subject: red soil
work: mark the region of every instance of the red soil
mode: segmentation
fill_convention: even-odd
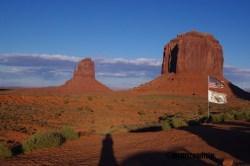
[[[185,128],[178,130],[174,129],[169,131],[137,133],[124,133],[112,135],[111,139],[104,141],[104,137],[99,135],[83,136],[79,140],[67,142],[63,147],[46,149],[35,151],[28,154],[22,155],[6,160],[0,160],[1,165],[97,165],[98,163],[102,165],[111,165],[116,162],[122,165],[149,165],[153,163],[156,165],[164,165],[168,164],[175,165],[214,165],[221,164],[225,158],[229,158],[235,161],[250,162],[249,158],[249,139],[250,123],[236,122],[232,122],[229,124],[198,126],[189,128]],[[188,160],[182,159],[175,159],[171,158],[171,153],[184,153],[213,153],[216,157],[213,159],[192,159]]]

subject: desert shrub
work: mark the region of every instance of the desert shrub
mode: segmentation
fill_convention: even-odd
[[[79,134],[72,128],[68,126],[64,126],[60,131],[61,135],[67,140],[71,140],[78,139],[79,138]]]
[[[206,115],[204,115],[198,119],[199,123],[204,123],[208,121],[209,121],[208,116]]]
[[[93,97],[89,96],[87,97],[89,101],[92,101],[93,99]]]
[[[163,121],[167,120],[170,121],[171,121],[172,118],[176,116],[175,115],[171,115],[165,114],[163,115],[158,118],[160,122]]]
[[[172,128],[171,123],[167,120],[165,120],[161,122],[161,126],[162,130],[168,130]]]
[[[241,111],[233,111],[234,116],[236,120],[242,120],[246,119],[246,113]]]
[[[23,147],[24,152],[29,152],[37,149],[53,147],[59,146],[65,142],[65,138],[60,133],[56,132],[47,132],[45,133],[37,133],[31,136],[29,139],[24,142]]]
[[[224,118],[223,114],[212,114],[210,117],[212,122],[215,123],[217,123],[224,122]]]
[[[0,143],[0,158],[5,158],[13,156],[12,155],[11,150],[4,145],[5,144]]]
[[[200,125],[200,123],[199,119],[192,119],[194,120],[189,120],[188,123],[189,126],[193,126]]]
[[[84,111],[88,113],[89,112],[94,112],[94,111],[90,106],[86,106],[82,109],[84,109]]]
[[[144,116],[145,114],[145,112],[143,111],[138,111],[137,114],[141,116]]]
[[[224,121],[228,121],[236,119],[235,118],[234,114],[232,113],[226,112],[228,113],[224,113],[223,116]]]
[[[250,121],[250,111],[249,113],[248,111],[244,113],[245,115],[245,120]]]
[[[69,102],[68,98],[67,100],[66,98],[64,101],[64,104],[68,104]]]
[[[188,126],[188,125],[184,119],[180,118],[173,118],[171,122],[173,128],[177,128],[181,127]]]

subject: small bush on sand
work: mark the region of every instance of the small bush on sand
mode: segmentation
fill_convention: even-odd
[[[206,115],[204,115],[198,119],[199,123],[204,123],[209,121],[208,116]]]
[[[37,133],[31,136],[29,139],[24,142],[23,147],[24,152],[29,152],[37,149],[53,147],[59,146],[65,142],[65,138],[60,133],[56,132],[47,132],[45,133]]]
[[[93,97],[89,96],[87,97],[89,101],[92,101],[93,99]]]
[[[244,113],[245,115],[245,120],[250,121],[250,112],[248,111]]]
[[[172,127],[169,121],[167,120],[165,120],[161,122],[161,126],[162,130],[170,130]]]
[[[246,115],[245,114],[244,112],[240,111],[233,111],[232,114],[233,114],[235,119],[238,120],[244,120]]]
[[[3,158],[11,157],[12,155],[11,150],[6,147],[3,143],[0,143],[0,159]]]
[[[188,125],[184,119],[180,118],[173,118],[171,122],[171,123],[174,128],[185,127],[183,126],[188,126]]]
[[[72,128],[68,126],[64,126],[60,131],[61,135],[67,140],[71,140],[78,139],[79,138],[79,134]]]
[[[236,120],[235,119],[235,118],[234,114],[230,113],[224,113],[223,117],[224,121]]]
[[[224,118],[223,114],[215,114],[210,116],[211,120],[213,123],[217,123],[224,122]]]

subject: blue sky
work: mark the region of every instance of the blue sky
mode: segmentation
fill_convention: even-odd
[[[107,1],[83,0],[0,0],[0,57],[2,61],[0,64],[0,71],[4,76],[0,75],[0,86],[13,85],[20,85],[27,84],[28,79],[16,79],[16,75],[6,77],[7,70],[14,72],[13,67],[28,67],[20,65],[23,53],[27,56],[42,55],[50,56],[61,55],[69,57],[92,57],[95,59],[105,59],[109,61],[119,58],[130,63],[124,63],[130,65],[133,60],[138,61],[138,58],[154,59],[158,65],[162,58],[163,46],[178,34],[195,29],[196,30],[213,34],[220,42],[224,48],[225,70],[225,76],[242,87],[249,87],[250,79],[250,65],[249,61],[250,51],[250,10],[249,11],[250,1],[246,0],[191,0],[187,1],[179,0],[174,1],[160,0],[109,0]],[[108,70],[108,65],[105,69],[106,73],[101,72],[104,68],[99,68],[98,71],[100,80],[114,87],[118,87],[126,81],[129,82],[133,79],[137,79],[130,87],[149,80],[159,74],[159,70],[155,68],[153,75],[143,64],[148,66],[148,63],[141,63],[141,68],[133,68],[130,73],[140,70],[145,74],[139,78],[129,75],[125,75],[123,70],[123,77],[116,72],[111,79],[112,71]],[[66,74],[61,79],[50,76],[38,77],[40,71],[41,76],[43,72],[39,70],[33,78],[34,82],[29,82],[30,86],[38,86],[44,81],[43,85],[56,85],[69,78],[70,76]],[[17,58],[14,66],[3,62],[4,58],[6,62],[6,55],[11,55]],[[36,58],[30,63],[38,63],[46,65]],[[69,59],[69,62],[75,63],[75,60]],[[21,70],[18,74],[24,74],[25,72]],[[34,68],[28,68],[29,72]],[[58,62],[63,59],[57,58]]]

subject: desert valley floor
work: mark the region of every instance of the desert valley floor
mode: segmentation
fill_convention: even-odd
[[[159,118],[165,115],[177,115],[189,119],[195,118],[207,114],[207,98],[198,96],[177,96],[168,94],[154,93],[150,93],[140,94],[129,92],[91,93],[82,95],[64,95],[38,94],[21,91],[1,91],[0,100],[0,119],[1,123],[0,136],[0,140],[7,142],[10,146],[17,145],[21,143],[34,133],[57,129],[65,125],[70,126],[80,133],[80,139],[68,141],[60,147],[37,150],[5,159],[0,159],[1,165],[69,165],[73,164],[88,165],[108,165],[116,163],[120,165],[150,165],[153,163],[160,165],[172,164],[187,165],[215,165],[220,163],[227,158],[240,162],[246,163],[250,162],[248,157],[250,153],[250,145],[249,141],[250,137],[250,123],[242,121],[228,121],[218,124],[204,124],[200,126],[191,126],[163,131],[159,130]],[[211,111],[215,113],[231,110],[250,109],[250,102],[239,99],[232,98],[228,105],[211,105]],[[168,153],[174,152],[193,153],[213,153],[216,157],[212,160],[208,159],[198,160],[178,160],[166,157]],[[109,140],[104,141],[108,134],[110,134]]]

